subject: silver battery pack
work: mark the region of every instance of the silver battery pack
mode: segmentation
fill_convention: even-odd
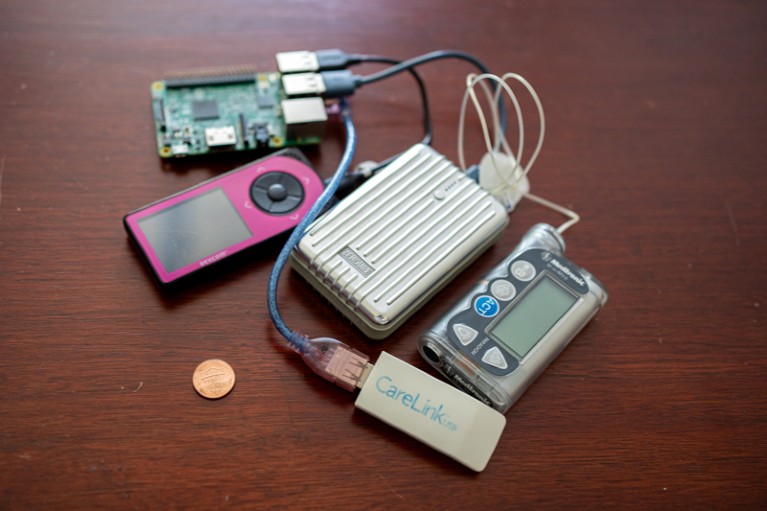
[[[509,221],[503,206],[446,158],[427,146],[418,144],[408,150],[311,225],[291,255],[291,266],[371,339],[386,338],[443,287],[496,241]]]

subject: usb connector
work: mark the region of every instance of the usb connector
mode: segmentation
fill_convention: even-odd
[[[454,387],[433,377],[386,352],[382,352],[374,366],[367,364],[372,370],[362,375],[368,382],[357,383],[361,390],[355,402],[355,406],[476,471],[483,471],[493,453],[506,423],[503,415]]]
[[[324,49],[326,50],[308,51],[294,51],[277,53],[275,57],[277,62],[277,67],[280,73],[285,74],[337,70],[341,70],[360,62],[359,56],[348,54],[339,49]]]
[[[336,384],[348,390],[353,390],[357,387],[361,387],[361,383],[362,378],[366,373],[369,358],[365,355],[355,350],[342,347],[337,347],[331,359],[326,367],[326,372],[334,377]]]
[[[361,389],[366,383],[370,374],[374,368],[374,365],[368,362],[363,369],[356,383],[356,387]]]
[[[457,389],[382,351],[375,365],[369,363],[369,357],[332,338],[305,339],[299,351],[306,363],[320,376],[349,391],[361,388],[355,406],[476,471],[482,471],[490,459],[506,423],[505,417],[496,411]]]
[[[349,96],[353,94],[357,87],[357,82],[361,79],[345,69],[346,67],[362,62],[362,57],[358,55],[348,54],[338,49],[327,49],[313,52],[307,51],[300,51],[284,52],[276,54],[277,67],[282,75],[283,89],[288,97],[319,96],[326,98],[335,98]]]
[[[357,78],[349,71],[341,70],[339,71],[329,71],[318,73],[309,73],[287,74],[282,76],[283,89],[288,97],[315,96],[321,96],[325,98],[335,98],[349,96],[353,94],[357,87]]]
[[[346,390],[353,391],[364,384],[373,365],[368,363],[370,357],[356,350],[335,339],[329,338],[316,338],[307,341],[305,349],[301,354],[305,362],[319,375]]]
[[[313,72],[319,70],[319,65],[316,53],[307,51],[278,52],[275,56],[279,72],[283,74],[307,72]]]
[[[288,97],[315,95],[322,95],[326,90],[324,81],[320,74],[316,73],[299,73],[297,74],[288,74],[282,76],[283,88]]]

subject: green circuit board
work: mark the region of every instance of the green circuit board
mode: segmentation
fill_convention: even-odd
[[[324,122],[315,122],[314,129],[302,130],[299,136],[287,127],[283,111],[283,101],[287,99],[282,87],[281,74],[274,72],[258,74],[253,67],[236,67],[203,69],[169,72],[163,80],[153,82],[151,86],[154,119],[158,152],[163,159],[231,151],[258,150],[267,151],[285,147],[320,143]]]

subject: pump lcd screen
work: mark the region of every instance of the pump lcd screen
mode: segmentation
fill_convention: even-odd
[[[490,334],[500,342],[506,346],[522,360],[529,352],[570,308],[579,299],[549,277],[543,276],[521,299],[491,330]]]
[[[172,272],[198,261],[228,247],[252,237],[252,233],[235,209],[223,190],[219,187],[174,205],[150,216],[141,219],[137,222],[167,272]]]

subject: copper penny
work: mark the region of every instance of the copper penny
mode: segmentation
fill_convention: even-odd
[[[193,379],[193,384],[197,392],[202,396],[209,399],[218,399],[223,397],[231,391],[235,383],[235,375],[234,371],[230,365],[222,360],[216,359],[211,359],[205,361],[198,365],[194,372]]]

